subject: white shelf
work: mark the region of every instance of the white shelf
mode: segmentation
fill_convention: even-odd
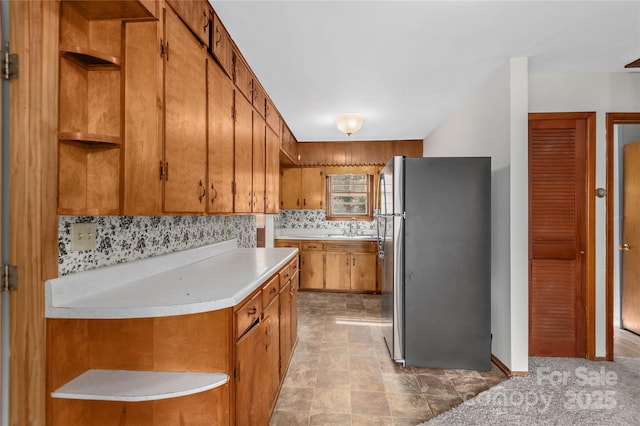
[[[180,397],[206,391],[223,385],[229,381],[229,376],[223,373],[189,372],[132,371],[128,370],[105,370],[93,369],[85,372],[53,392],[52,397],[56,398],[90,400],[138,402]]]

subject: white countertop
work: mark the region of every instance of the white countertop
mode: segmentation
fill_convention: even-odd
[[[274,236],[275,239],[309,240],[321,240],[356,241],[377,241],[377,234],[367,231],[361,234],[352,236],[346,235],[340,230],[336,229],[285,229],[283,230],[278,230]]]
[[[45,282],[45,317],[50,318],[85,318],[89,319],[140,318],[189,314],[217,310],[237,305],[296,255],[297,250],[289,248],[237,248],[236,240],[208,246],[73,274]]]

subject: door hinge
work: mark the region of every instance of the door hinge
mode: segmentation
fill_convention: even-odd
[[[231,114],[232,120],[235,121],[236,121],[236,111],[232,106]]]
[[[168,179],[168,162],[166,162],[160,161],[160,180],[163,180],[163,178],[166,182]]]
[[[166,59],[168,62],[169,58],[169,42],[166,42],[166,44],[162,38],[161,37],[160,44],[160,51],[161,57],[165,57],[166,54]]]
[[[9,265],[5,264],[2,270],[2,279],[1,292],[9,292],[17,290],[18,277],[17,276],[17,266],[13,265]]]
[[[7,40],[2,48],[2,79],[9,80],[14,79],[18,77],[18,54],[10,54],[10,46]]]

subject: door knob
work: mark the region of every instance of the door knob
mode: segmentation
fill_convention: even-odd
[[[629,244],[626,243],[624,244],[620,247],[620,250],[625,251],[629,251],[630,249],[630,248]]]

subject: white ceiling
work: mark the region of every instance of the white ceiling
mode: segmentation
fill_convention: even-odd
[[[640,1],[303,1],[266,1],[210,0],[234,40],[299,141],[422,139],[431,131],[471,92],[511,57],[529,57],[529,73],[632,72],[622,67],[640,56]],[[335,115],[345,112],[361,112],[367,119],[361,130],[349,138],[338,131],[334,123]]]

